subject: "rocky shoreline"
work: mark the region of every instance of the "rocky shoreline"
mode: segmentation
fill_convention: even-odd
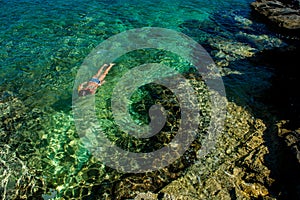
[[[278,119],[281,119],[278,132],[279,136],[284,140],[287,146],[294,155],[296,163],[300,164],[300,135],[299,130],[300,114],[300,96],[297,91],[297,87],[299,78],[298,73],[298,57],[300,54],[300,40],[299,39],[292,41],[291,45],[287,48],[277,48],[261,52],[255,57],[259,59],[260,63],[264,63],[275,70],[275,75],[272,81],[272,86],[268,92],[265,99],[268,104],[273,106]],[[257,0],[251,3],[251,7],[254,12],[260,16],[262,16],[267,20],[266,22],[277,27],[277,31],[282,32],[282,31],[292,36],[299,37],[300,31],[300,0]]]
[[[283,32],[287,32],[289,34],[293,34],[295,35],[300,33],[300,1],[298,0],[258,0],[256,1],[251,3],[251,7],[254,12],[258,14],[258,16],[262,17],[268,23],[279,30]]]
[[[280,174],[280,179],[287,188],[286,189],[289,193],[286,199],[300,198],[300,175],[299,171],[300,165],[300,110],[300,96],[297,88],[298,84],[299,76],[297,72],[297,60],[300,53],[300,48],[299,44],[297,44],[285,49],[279,48],[262,52],[258,55],[256,57],[260,63],[265,63],[275,71],[275,75],[272,80],[272,87],[267,91],[263,98],[263,100],[266,104],[271,106],[272,114],[276,116],[277,124],[276,123],[277,128],[275,131],[278,135],[282,144],[282,155],[283,165]]]
[[[271,81],[272,86],[261,97],[260,101],[271,107],[258,111],[260,112],[241,109],[236,104],[228,104],[228,111],[229,123],[233,121],[237,124],[236,129],[251,128],[244,132],[252,133],[248,140],[243,140],[244,135],[234,131],[231,137],[222,136],[221,142],[217,145],[216,149],[226,149],[235,148],[234,152],[227,152],[223,155],[214,152],[193,165],[186,171],[184,176],[172,182],[160,190],[155,192],[139,193],[134,200],[149,199],[155,200],[160,199],[168,200],[175,199],[184,199],[188,200],[203,199],[300,199],[300,175],[299,171],[300,165],[300,97],[296,89],[299,76],[297,72],[297,57],[300,51],[298,38],[287,48],[283,47],[273,48],[259,52],[249,59],[271,68],[275,74]],[[295,38],[300,32],[300,0],[258,0],[250,4],[255,17],[261,18],[280,34],[284,33],[287,38]],[[243,123],[243,115],[255,116],[259,115],[263,120],[251,121],[249,116]],[[241,114],[234,118],[231,112]],[[237,117],[241,119],[241,125],[237,121]],[[238,144],[241,140],[245,142]],[[226,130],[228,134],[231,130]],[[218,161],[213,159],[217,157]]]

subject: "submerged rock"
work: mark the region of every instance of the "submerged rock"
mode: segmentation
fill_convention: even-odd
[[[151,193],[138,193],[135,199],[162,199],[166,200],[173,199],[277,199],[292,199],[299,198],[299,180],[298,163],[300,156],[299,149],[299,129],[293,130],[289,130],[281,126],[273,127],[273,113],[267,113],[266,107],[262,108],[260,112],[264,112],[263,120],[255,117],[258,114],[249,110],[234,103],[228,103],[227,118],[225,125],[226,129],[223,134],[218,139],[215,149],[206,156],[200,159],[186,170],[183,175],[158,191]],[[275,63],[279,64],[278,59],[282,61],[282,67],[290,72],[290,70],[285,67],[291,56],[291,52],[285,53],[275,54],[273,49],[270,57]],[[285,80],[278,79],[281,85],[285,82],[289,82],[285,76]],[[270,61],[263,55],[263,59],[267,62]],[[273,88],[277,91],[276,94],[280,95],[278,88]],[[216,49],[222,47],[216,45]],[[295,72],[293,77],[298,75]],[[274,102],[274,95],[272,99]]]
[[[33,158],[34,151],[32,148],[31,139],[25,137],[27,133],[23,128],[30,124],[28,123],[29,115],[29,110],[17,96],[13,92],[5,91],[0,94],[0,170],[0,199],[12,200],[15,199],[30,199],[43,192],[45,185],[42,178],[39,174],[36,169],[29,167],[32,165],[27,158]]]
[[[228,103],[228,115],[225,123],[226,129],[223,134],[218,137],[215,149],[206,156],[198,160],[197,162],[187,169],[184,175],[166,186],[156,193],[141,193],[137,195],[135,199],[162,199],[166,200],[177,199],[257,199],[273,199],[271,187],[275,180],[271,176],[272,171],[266,158],[269,156],[270,152],[265,140],[264,136],[267,127],[262,120],[253,118],[251,112],[233,103]],[[276,162],[276,158],[274,158],[273,162]]]
[[[253,56],[254,54],[257,50],[253,48],[249,45],[244,43],[238,42],[234,42],[224,38],[214,38],[208,40],[209,44],[215,49],[210,53],[214,56],[213,57],[218,59],[215,63],[219,66],[228,66],[230,62],[240,59]]]

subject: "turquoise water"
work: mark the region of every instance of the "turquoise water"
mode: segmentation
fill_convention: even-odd
[[[250,103],[260,91],[270,86],[269,80],[273,72],[263,66],[255,66],[246,59],[263,50],[286,45],[281,38],[267,29],[264,25],[254,20],[251,15],[250,0],[189,0],[185,1],[175,0],[120,1],[66,0],[1,0],[0,5],[0,52],[1,132],[1,160],[4,165],[0,172],[2,192],[7,199],[24,195],[28,197],[37,196],[46,198],[50,190],[58,197],[97,196],[112,199],[132,194],[131,189],[122,194],[122,186],[118,182],[124,175],[97,162],[80,142],[75,127],[72,112],[72,94],[76,74],[86,56],[101,42],[114,35],[133,28],[150,27],[160,27],[182,32],[201,44],[208,52],[220,68],[224,79],[228,99],[232,101]],[[114,124],[109,108],[110,93],[105,91],[111,91],[120,76],[133,67],[143,62],[162,62],[176,68],[185,64],[168,54],[162,54],[159,60],[156,56],[159,52],[141,51],[117,60],[117,66],[109,73],[107,82],[97,96],[97,116],[102,119],[103,126],[113,132],[109,137],[124,148],[129,149],[139,147],[141,151],[150,147],[136,142],[135,147],[119,129],[110,129]],[[132,106],[137,107],[146,101],[146,108],[153,102],[153,89],[142,89],[136,92]],[[146,111],[133,108],[131,113],[136,121],[145,123],[149,122]],[[167,176],[162,184],[154,185],[151,190],[156,190],[173,179]],[[162,139],[161,144],[170,141],[169,137]],[[180,170],[176,170],[179,177],[181,173]],[[177,109],[177,105],[173,105],[173,109]],[[166,132],[173,127],[168,126]]]

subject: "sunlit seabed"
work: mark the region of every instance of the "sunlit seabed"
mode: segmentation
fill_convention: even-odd
[[[1,94],[0,105],[1,109],[0,150],[0,191],[3,199],[25,198],[32,196],[42,196],[46,199],[51,197],[73,197],[93,195],[103,197],[106,193],[110,199],[130,193],[131,189],[122,193],[121,178],[123,174],[106,167],[92,156],[81,143],[76,131],[71,107],[72,103],[72,92],[75,76],[83,60],[93,48],[109,37],[126,30],[148,26],[168,28],[187,34],[206,48],[220,68],[226,85],[229,98],[249,103],[253,94],[269,86],[268,78],[273,74],[262,66],[254,66],[245,60],[261,50],[285,45],[280,39],[264,30],[264,26],[251,20],[249,1],[202,1],[198,0],[180,1],[103,1],[10,1],[2,0],[0,4],[1,13],[0,22],[0,86]],[[198,80],[194,85],[199,95],[204,94],[201,90],[201,78],[188,76],[189,64],[174,57],[162,54],[159,58],[155,52],[141,51],[118,59],[117,64],[107,76],[107,83],[100,88],[96,96],[96,109],[99,121],[110,139],[122,147],[139,151],[151,150],[152,146],[144,142],[133,141],[115,125],[110,109],[110,96],[114,86],[125,72],[136,66],[149,61],[166,64],[183,73],[192,81]],[[137,90],[133,97],[130,112],[137,123],[148,123],[147,108],[154,102],[165,98],[159,92],[174,99],[171,93],[157,86],[146,86]],[[200,144],[195,143],[187,155],[187,159],[182,159],[183,165],[176,163],[171,167],[175,174],[160,171],[147,176],[158,177],[162,180],[154,186],[146,186],[141,191],[156,190],[182,174],[185,168],[196,159],[192,152],[200,148]],[[177,125],[179,109],[175,100],[167,102],[174,103],[171,124],[165,127],[166,133]],[[169,142],[170,136],[162,134],[153,143],[163,144]],[[111,191],[112,186],[120,188]],[[142,110],[141,105],[146,105]],[[254,91],[250,95],[248,91]]]

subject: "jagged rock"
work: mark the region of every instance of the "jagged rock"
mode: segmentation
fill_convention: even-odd
[[[300,164],[300,130],[297,130],[289,132],[283,137],[285,137],[285,141],[288,147],[289,147],[291,151],[295,156],[295,159],[296,157],[298,163]]]
[[[281,122],[277,124],[278,128],[278,135],[284,140],[285,144],[293,155],[293,156],[299,165],[300,165],[300,128],[299,128],[295,130],[290,130],[286,128],[289,128],[284,126],[289,123],[283,119]]]
[[[282,28],[290,30],[295,30],[299,31],[300,29],[300,9],[296,7],[298,6],[293,6],[292,1],[289,1],[290,4],[284,3],[280,1],[276,0],[258,0],[250,4],[252,8],[252,9],[269,20],[271,22],[276,25],[280,28]]]
[[[275,181],[271,176],[271,171],[267,163],[266,158],[270,153],[263,137],[266,130],[266,126],[262,120],[253,118],[250,112],[233,103],[228,103],[228,113],[226,121],[226,130],[224,134],[220,136],[214,150],[206,156],[199,159],[196,163],[189,167],[184,175],[166,186],[154,194],[148,194],[149,198],[144,198],[153,200],[160,199],[168,200],[177,199],[184,200],[207,199],[275,199],[271,194],[270,187]],[[144,194],[138,194],[136,199],[140,199]]]
[[[282,166],[280,171],[281,177],[281,181],[284,186],[282,194],[282,199],[300,199],[300,182],[299,184],[300,176],[299,168],[300,166],[300,130],[299,128],[295,130],[290,130],[288,125],[288,121],[282,120],[276,124],[278,135],[282,140],[282,150],[281,154],[283,154],[281,160]]]

